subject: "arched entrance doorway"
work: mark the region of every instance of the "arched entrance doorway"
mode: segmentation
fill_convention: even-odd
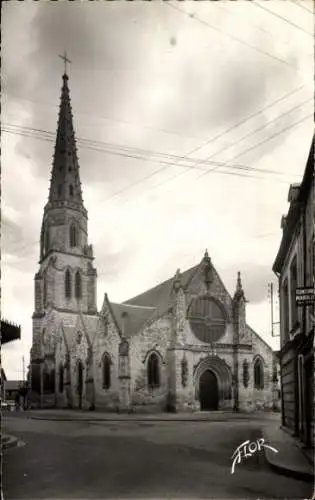
[[[199,389],[200,409],[203,411],[217,410],[219,401],[218,381],[216,375],[210,370],[205,370],[201,375],[199,381]]]
[[[82,407],[82,402],[83,382],[83,366],[81,361],[78,362],[77,371],[77,383],[78,401],[78,405],[81,410]]]

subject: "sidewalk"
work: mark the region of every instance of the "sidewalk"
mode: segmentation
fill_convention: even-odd
[[[142,414],[138,413],[112,413],[97,411],[71,410],[55,409],[40,409],[38,410],[28,410],[23,413],[22,418],[29,418],[37,420],[66,421],[103,422],[137,422],[141,421],[160,422],[166,422],[177,421],[186,422],[196,421],[205,422],[209,421],[250,420],[267,420],[273,422],[274,426],[279,419],[279,414],[275,413],[258,412],[254,413],[237,413],[222,411],[179,413]],[[10,413],[9,417],[18,416]]]
[[[301,448],[297,444],[294,438],[280,428],[280,426],[270,424],[262,427],[262,434],[267,444],[278,450],[278,454],[268,448],[264,448],[266,459],[270,466],[279,472],[279,473],[300,479],[312,481],[314,480],[314,469],[310,462],[306,457]]]

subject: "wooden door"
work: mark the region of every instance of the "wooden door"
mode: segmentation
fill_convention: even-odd
[[[205,370],[200,377],[199,386],[199,390],[200,406],[201,410],[206,411],[217,410],[219,401],[218,387],[218,383],[216,375],[210,370]]]

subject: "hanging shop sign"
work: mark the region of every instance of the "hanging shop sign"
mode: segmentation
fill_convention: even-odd
[[[296,291],[296,302],[297,306],[303,306],[314,305],[315,303],[315,289],[312,287],[305,287],[301,288],[297,288]]]

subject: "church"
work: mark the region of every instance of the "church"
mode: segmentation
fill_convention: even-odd
[[[178,269],[170,279],[123,303],[115,303],[105,294],[101,310],[97,310],[97,276],[92,245],[88,242],[88,216],[83,201],[67,74],[64,73],[48,201],[44,208],[41,231],[39,269],[35,276],[35,299],[30,369],[31,403],[33,407],[77,408],[118,412],[164,412],[213,410],[248,411],[274,408],[277,384],[276,358],[271,348],[246,322],[246,300],[240,273],[236,275],[235,293],[231,297],[206,251],[197,265],[183,272]]]

